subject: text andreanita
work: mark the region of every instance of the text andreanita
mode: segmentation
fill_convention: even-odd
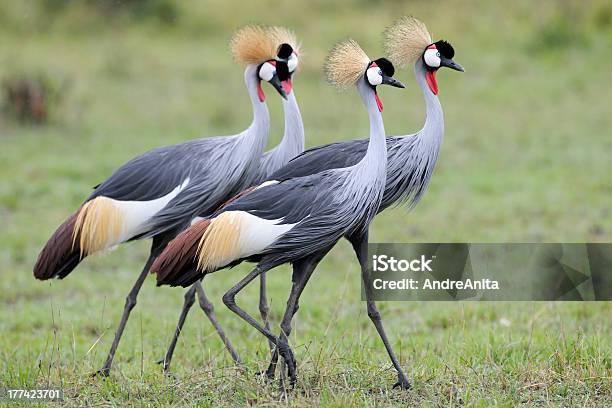
[[[386,280],[377,278],[372,281],[373,288],[376,290],[383,290],[387,289],[394,290],[455,290],[499,290],[499,282],[488,278],[475,280],[470,279],[462,280],[455,280],[447,279],[443,280],[429,279],[424,279],[422,286],[419,286],[419,281],[411,278],[407,278],[398,280]]]

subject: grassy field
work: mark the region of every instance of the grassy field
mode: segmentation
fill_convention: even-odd
[[[267,363],[267,345],[261,336],[225,309],[219,297],[244,275],[248,266],[218,273],[205,282],[220,319],[247,365],[246,371],[236,369],[201,311],[194,309],[175,353],[174,378],[165,377],[155,362],[164,355],[182,302],[182,290],[155,288],[153,278],[146,282],[117,354],[111,379],[104,381],[88,377],[103,364],[128,291],[147,255],[146,242],[132,243],[106,255],[90,258],[64,281],[36,282],[30,273],[38,252],[55,227],[79,205],[92,188],[128,159],[151,148],[207,135],[234,134],[249,125],[250,109],[242,81],[242,67],[232,64],[226,45],[233,29],[251,21],[292,27],[303,41],[304,52],[294,86],[302,109],[308,146],[366,135],[367,117],[354,91],[339,94],[324,82],[320,68],[327,49],[337,40],[351,35],[375,58],[382,56],[381,31],[399,15],[413,14],[426,22],[436,38],[449,39],[467,73],[441,72],[438,76],[446,123],[445,141],[429,191],[412,213],[397,207],[378,216],[371,232],[373,242],[612,242],[612,127],[609,67],[612,63],[612,7],[604,1],[545,3],[520,1],[504,8],[489,2],[327,2],[188,2],[152,1],[156,8],[112,12],[85,5],[58,0],[43,2],[0,2],[0,80],[22,73],[47,75],[66,91],[49,124],[42,126],[22,125],[0,116],[0,388],[62,386],[68,405],[166,404],[183,406],[308,405],[341,406],[517,406],[612,406],[611,380],[612,306],[608,303],[379,303],[389,335],[415,387],[409,391],[391,390],[395,374],[360,299],[358,266],[347,243],[341,242],[322,263],[304,294],[290,341],[298,358],[300,379],[296,390],[282,399],[276,383],[267,383],[254,374]],[[413,133],[423,124],[424,104],[410,70],[395,75],[407,85],[407,90],[382,89],[386,130],[391,134]],[[289,267],[281,267],[268,275],[273,321],[278,322],[290,289]],[[271,89],[267,91],[273,123],[269,144],[277,143],[282,133],[282,115],[278,99]],[[255,314],[257,291],[254,284],[237,300]]]

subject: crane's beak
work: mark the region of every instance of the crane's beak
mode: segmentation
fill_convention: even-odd
[[[401,88],[405,88],[405,86],[399,81],[392,77],[387,76],[383,75],[382,78],[382,84],[390,85],[391,86]]]
[[[273,74],[275,75],[271,78],[269,82],[277,91],[284,99],[287,99],[287,95],[283,86],[277,74]]]
[[[448,68],[462,72],[464,72],[464,68],[459,64],[450,59],[442,57],[441,60],[440,66],[448,67]]]

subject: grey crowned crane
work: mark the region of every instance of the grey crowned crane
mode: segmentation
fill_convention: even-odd
[[[403,17],[385,31],[385,48],[391,60],[401,68],[413,66],[416,79],[424,95],[426,107],[426,118],[424,126],[419,132],[410,135],[386,137],[388,157],[386,185],[379,212],[391,206],[406,203],[409,209],[413,208],[425,192],[436,164],[444,132],[444,120],[442,108],[438,96],[438,87],[436,75],[439,68],[444,67],[463,72],[463,68],[453,61],[454,53],[453,47],[446,41],[433,42],[425,25],[414,17]],[[368,146],[361,140],[355,140],[324,145],[308,150],[271,176],[269,180],[280,181],[294,177],[301,177],[328,169],[353,165],[363,158]],[[395,385],[405,389],[411,386],[387,338],[379,313],[370,293],[366,292],[367,312],[382,340],[390,358],[398,374],[398,381]],[[360,263],[363,278],[367,279],[367,233],[360,236],[347,236],[353,247]],[[309,263],[297,290],[301,292],[319,262],[332,247],[320,251],[320,257]],[[273,378],[278,354],[276,350],[266,373],[267,377]],[[290,323],[282,330],[288,334],[291,329]]]
[[[268,27],[268,32],[278,47],[277,60],[287,64],[288,78],[282,82],[287,97],[282,100],[284,115],[284,134],[280,143],[274,148],[264,153],[257,168],[249,174],[247,185],[252,186],[261,184],[273,173],[287,164],[289,160],[304,152],[304,128],[300,111],[293,89],[293,76],[298,66],[299,44],[294,33],[282,27]],[[169,372],[171,362],[177,342],[191,307],[195,301],[196,292],[201,302],[205,301],[201,308],[206,308],[211,313],[212,304],[206,300],[201,281],[197,281],[185,294],[184,302],[175,331],[164,358],[159,362],[163,364],[164,372]],[[261,276],[260,308],[264,322],[269,326],[267,317],[266,288],[264,275]],[[213,318],[213,324],[218,332],[225,338],[222,328],[218,324]],[[197,222],[198,218],[191,222]]]
[[[297,376],[294,355],[284,335],[277,337],[235,303],[235,296],[260,274],[282,264],[290,262],[294,263],[293,285],[281,327],[291,318],[297,297],[297,282],[302,278],[303,264],[324,249],[332,246],[345,235],[364,235],[381,202],[385,184],[387,155],[380,100],[377,93],[377,86],[383,84],[399,87],[404,86],[392,77],[395,68],[387,59],[370,60],[356,42],[349,40],[335,45],[326,61],[326,71],[329,82],[340,87],[356,86],[367,109],[370,121],[370,136],[366,153],[359,162],[351,166],[278,182],[266,182],[222,208],[211,217],[195,224],[172,240],[152,265],[151,271],[157,273],[157,285],[188,286],[205,275],[246,260],[258,262],[256,267],[243,279],[223,296],[224,303],[235,313],[259,331],[276,346],[287,365],[291,384],[295,384]]]
[[[276,59],[277,49],[273,37],[267,29],[257,26],[247,26],[237,31],[231,42],[231,50],[235,60],[246,65],[244,76],[253,111],[252,124],[241,133],[231,136],[197,139],[185,143],[154,149],[127,162],[96,188],[78,209],[55,231],[42,250],[34,267],[34,276],[38,279],[64,278],[87,256],[132,240],[153,238],[149,257],[137,280],[127,296],[122,317],[105,363],[96,374],[107,376],[124,329],[139,292],[154,259],[171,239],[197,216],[210,214],[235,193],[247,187],[252,173],[257,170],[267,140],[269,129],[269,115],[261,82],[269,82],[285,98],[286,94],[281,82],[287,79],[287,64]],[[221,334],[234,359],[238,358],[228,340]]]

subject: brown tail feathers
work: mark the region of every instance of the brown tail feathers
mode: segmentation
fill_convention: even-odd
[[[157,274],[157,285],[181,286],[186,287],[194,283],[199,279],[203,277],[203,273],[197,270],[197,264],[198,262],[197,253],[200,241],[211,221],[207,219],[200,221],[182,232],[173,239],[156,259],[151,267],[150,271]]]
[[[74,228],[80,208],[66,220],[54,233],[48,241],[40,253],[33,270],[34,275],[36,279],[45,280],[57,277],[61,279],[68,275],[79,263],[82,259],[79,244],[79,237],[74,237]]]

